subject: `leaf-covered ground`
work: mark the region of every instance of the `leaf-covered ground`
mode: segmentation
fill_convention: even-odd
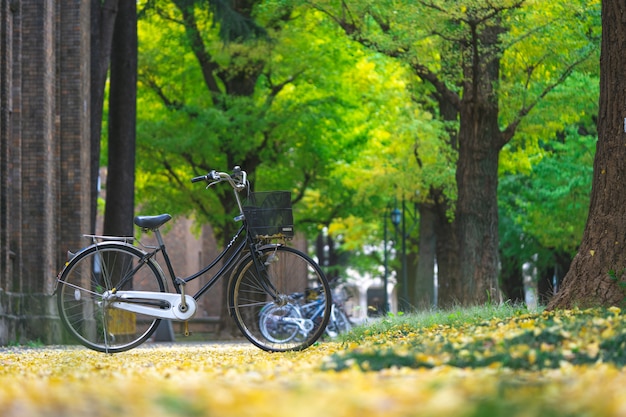
[[[366,332],[342,343],[324,342],[303,352],[274,354],[266,353],[246,344],[180,344],[172,346],[153,345],[114,355],[106,355],[78,347],[8,348],[0,351],[0,415],[6,417],[21,416],[282,416],[483,416],[626,416],[626,371],[625,365],[626,317],[617,309],[517,315],[508,319],[496,319],[470,324],[412,327],[405,322],[393,324],[384,332]]]

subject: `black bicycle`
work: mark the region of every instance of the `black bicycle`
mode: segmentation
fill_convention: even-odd
[[[200,271],[185,278],[177,278],[159,228],[172,218],[169,214],[136,217],[133,222],[143,230],[154,232],[157,246],[146,246],[134,237],[87,235],[93,243],[72,255],[58,276],[56,289],[59,315],[66,328],[86,347],[102,352],[113,353],[125,351],[140,345],[152,335],[162,319],[187,322],[196,312],[198,299],[223,277],[229,277],[227,300],[228,311],[245,337],[256,346],[267,351],[290,351],[306,349],[324,333],[330,316],[332,296],[328,281],[317,263],[304,253],[284,245],[294,234],[290,192],[279,191],[250,193],[246,172],[236,166],[232,173],[212,171],[207,174],[193,178],[191,182],[207,182],[207,188],[223,182],[232,186],[239,210],[235,220],[243,223],[221,253]],[[268,329],[279,329],[294,322],[293,311],[299,309],[302,293],[319,302],[323,313],[313,318],[297,317],[298,337],[289,332],[269,332]],[[190,295],[185,290],[185,284],[213,270],[217,270],[197,293]],[[155,257],[159,252],[162,256],[175,293],[168,290],[168,281]],[[240,192],[247,190],[247,199],[241,199]]]

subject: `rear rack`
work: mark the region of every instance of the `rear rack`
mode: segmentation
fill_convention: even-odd
[[[83,237],[90,239],[94,244],[99,242],[112,241],[117,241],[127,243],[132,243],[136,240],[134,236],[110,236],[102,235],[88,234],[84,234]]]

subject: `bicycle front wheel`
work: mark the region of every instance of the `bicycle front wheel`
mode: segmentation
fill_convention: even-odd
[[[329,319],[332,299],[328,281],[318,265],[304,253],[285,246],[272,245],[257,251],[259,271],[251,255],[243,262],[236,272],[230,286],[230,310],[239,328],[247,339],[261,349],[272,352],[301,350],[310,346],[323,334]]]
[[[103,298],[102,294],[113,289],[122,290],[136,290],[164,292],[165,288],[160,267],[151,259],[145,261],[143,252],[134,247],[115,242],[106,242],[91,246],[76,254],[67,265],[60,276],[57,291],[57,301],[60,318],[69,332],[84,346],[100,352],[115,353],[125,351],[137,346],[149,338],[158,326],[160,319],[115,308]]]

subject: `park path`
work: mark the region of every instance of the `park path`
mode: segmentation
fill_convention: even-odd
[[[215,343],[147,345],[125,353],[108,355],[77,347],[9,348],[0,351],[0,408],[2,417],[73,416],[152,416],[292,416],[296,417],[347,416],[460,416],[499,415],[542,415],[546,410],[563,409],[571,398],[590,415],[625,415],[626,397],[622,392],[626,382],[625,373],[612,367],[600,365],[583,369],[565,367],[548,373],[523,373],[500,369],[469,370],[447,367],[432,369],[392,369],[376,372],[362,372],[355,368],[339,372],[320,370],[321,366],[331,354],[345,348],[338,343],[323,342],[302,352],[266,353],[246,343]],[[492,413],[484,414],[483,407],[492,407]],[[563,415],[577,415],[568,409]]]

